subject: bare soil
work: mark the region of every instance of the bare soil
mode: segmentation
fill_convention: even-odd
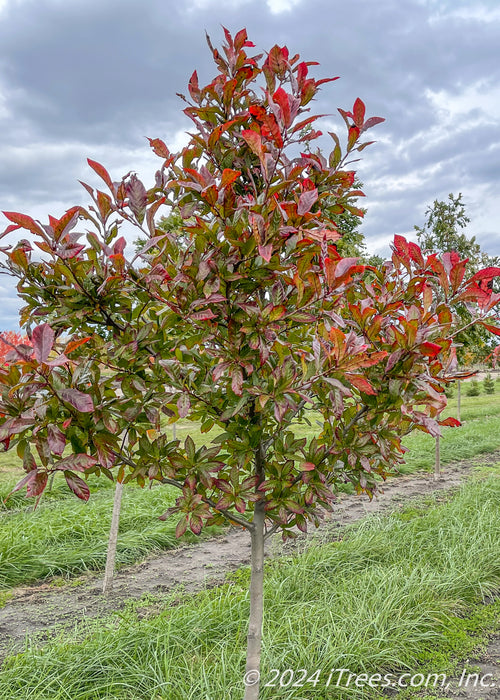
[[[443,693],[443,697],[465,700],[500,700],[500,636],[495,636],[490,641],[486,652],[478,658],[470,659],[467,664],[467,669],[449,681],[449,685]]]
[[[193,592],[221,583],[227,573],[250,563],[250,539],[246,531],[230,529],[224,535],[150,557],[138,564],[123,568],[116,574],[113,591],[105,597],[102,593],[102,574],[92,574],[56,588],[53,582],[44,582],[28,587],[14,589],[13,596],[0,611],[0,659],[9,652],[19,650],[29,636],[36,635],[38,640],[51,637],[53,633],[84,619],[99,617],[122,608],[129,599],[139,599],[146,594],[156,595],[178,590]],[[494,464],[500,461],[500,451],[469,461],[456,462],[443,469],[441,480],[435,481],[430,473],[393,478],[384,484],[382,492],[370,502],[366,496],[340,495],[333,513],[327,515],[321,527],[322,535],[326,539],[338,539],[339,527],[354,522],[367,515],[396,509],[403,506],[410,498],[424,497],[436,491],[457,487],[466,477],[473,466]],[[277,537],[267,543],[267,556],[278,556],[282,552],[290,553],[290,544],[283,545]],[[493,664],[498,675],[499,640],[497,639],[483,661],[488,669]],[[452,697],[468,697],[488,700],[500,698],[499,694],[463,695],[460,687]],[[500,691],[500,682],[495,690]]]

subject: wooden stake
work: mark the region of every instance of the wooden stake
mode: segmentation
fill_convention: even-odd
[[[440,459],[440,437],[436,437],[435,458],[435,463],[434,480],[437,481],[441,478]]]
[[[103,586],[103,593],[106,594],[112,590],[114,573],[117,542],[118,535],[122,493],[124,484],[118,481],[116,483],[111,524],[107,553],[105,572]]]

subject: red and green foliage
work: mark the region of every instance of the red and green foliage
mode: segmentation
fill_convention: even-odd
[[[14,228],[28,229],[34,247],[26,242],[8,249],[4,266],[19,279],[18,292],[25,302],[20,323],[32,328],[33,351],[12,352],[0,375],[2,388],[0,440],[15,446],[24,462],[28,495],[41,495],[50,473],[62,470],[71,489],[81,498],[89,497],[83,474],[93,472],[110,475],[116,465],[119,480],[161,481],[179,488],[178,502],[164,516],[177,518],[179,536],[188,528],[198,534],[204,525],[226,519],[250,529],[254,545],[260,537],[278,529],[286,536],[319,520],[321,509],[331,507],[337,484],[348,480],[371,496],[378,481],[403,459],[402,437],[415,428],[438,436],[446,378],[455,373],[455,304],[467,303],[484,327],[496,333],[490,312],[500,299],[484,282],[500,274],[500,268],[487,268],[466,279],[464,262],[454,253],[424,256],[417,245],[396,236],[391,260],[378,269],[339,255],[334,244],[343,235],[335,223],[343,212],[363,215],[350,201],[363,194],[351,188],[356,177],[348,162],[368,145],[364,132],[384,120],[366,116],[364,103],[357,98],[351,111],[339,110],[347,129],[344,154],[339,137],[332,133],[333,149],[327,156],[305,147],[322,133],[303,128],[316,122],[308,107],[321,85],[336,78],[317,80],[309,74],[312,64],[276,45],[264,56],[251,56],[245,29],[232,36],[227,32],[222,53],[210,46],[219,73],[207,86],[199,86],[196,71],[190,78],[185,113],[195,125],[189,145],[173,155],[161,139],[149,139],[160,165],[149,190],[133,173],[115,183],[101,164],[88,161],[105,185],[102,191],[85,186],[94,203],[88,208],[76,207],[44,226],[24,214],[5,213]],[[170,440],[165,424],[181,417],[201,422],[206,445]],[[126,240],[118,233],[121,222],[135,225],[146,242],[133,258],[125,256]],[[294,422],[306,419],[311,408],[321,415],[315,438],[308,442],[294,435]],[[177,209],[183,220],[182,243],[176,230],[164,230],[155,224],[167,206]],[[213,440],[210,431],[216,426],[224,430]]]

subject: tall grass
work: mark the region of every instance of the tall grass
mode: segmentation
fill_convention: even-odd
[[[319,681],[294,688],[263,687],[262,700],[286,699],[290,700],[381,697],[377,690],[324,686],[331,669],[344,668],[359,674],[428,670],[439,673],[451,652],[468,647],[464,619],[481,598],[500,590],[500,480],[497,473],[487,480],[468,484],[449,502],[412,508],[386,518],[373,517],[347,530],[343,542],[311,544],[303,554],[271,563],[266,570],[263,686],[273,678],[272,669],[306,669],[309,675],[320,668]],[[25,653],[9,659],[0,675],[0,700],[111,700],[238,700],[243,694],[244,652],[248,613],[248,569],[235,573],[224,586],[185,598],[181,606],[176,598],[165,598],[162,613],[143,619],[132,606],[127,613],[84,626],[49,643],[45,648],[29,645]]]
[[[0,589],[27,583],[49,576],[75,574],[90,570],[100,570],[104,569],[113,501],[113,492],[110,488],[95,492],[88,502],[79,501],[73,496],[43,503],[34,511],[25,509],[13,512],[0,513]],[[176,493],[171,487],[159,486],[142,490],[132,484],[124,488],[116,561],[118,566],[137,561],[152,551],[168,549],[180,545],[175,536],[175,519],[163,522],[157,519],[175,501]],[[197,541],[197,537],[188,535],[180,542]],[[206,534],[212,534],[217,530],[209,529]]]

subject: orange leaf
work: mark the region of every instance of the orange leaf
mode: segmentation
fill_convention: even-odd
[[[82,339],[75,340],[69,341],[64,351],[65,356],[66,355],[72,352],[85,343],[87,343],[91,338],[90,336]]]

